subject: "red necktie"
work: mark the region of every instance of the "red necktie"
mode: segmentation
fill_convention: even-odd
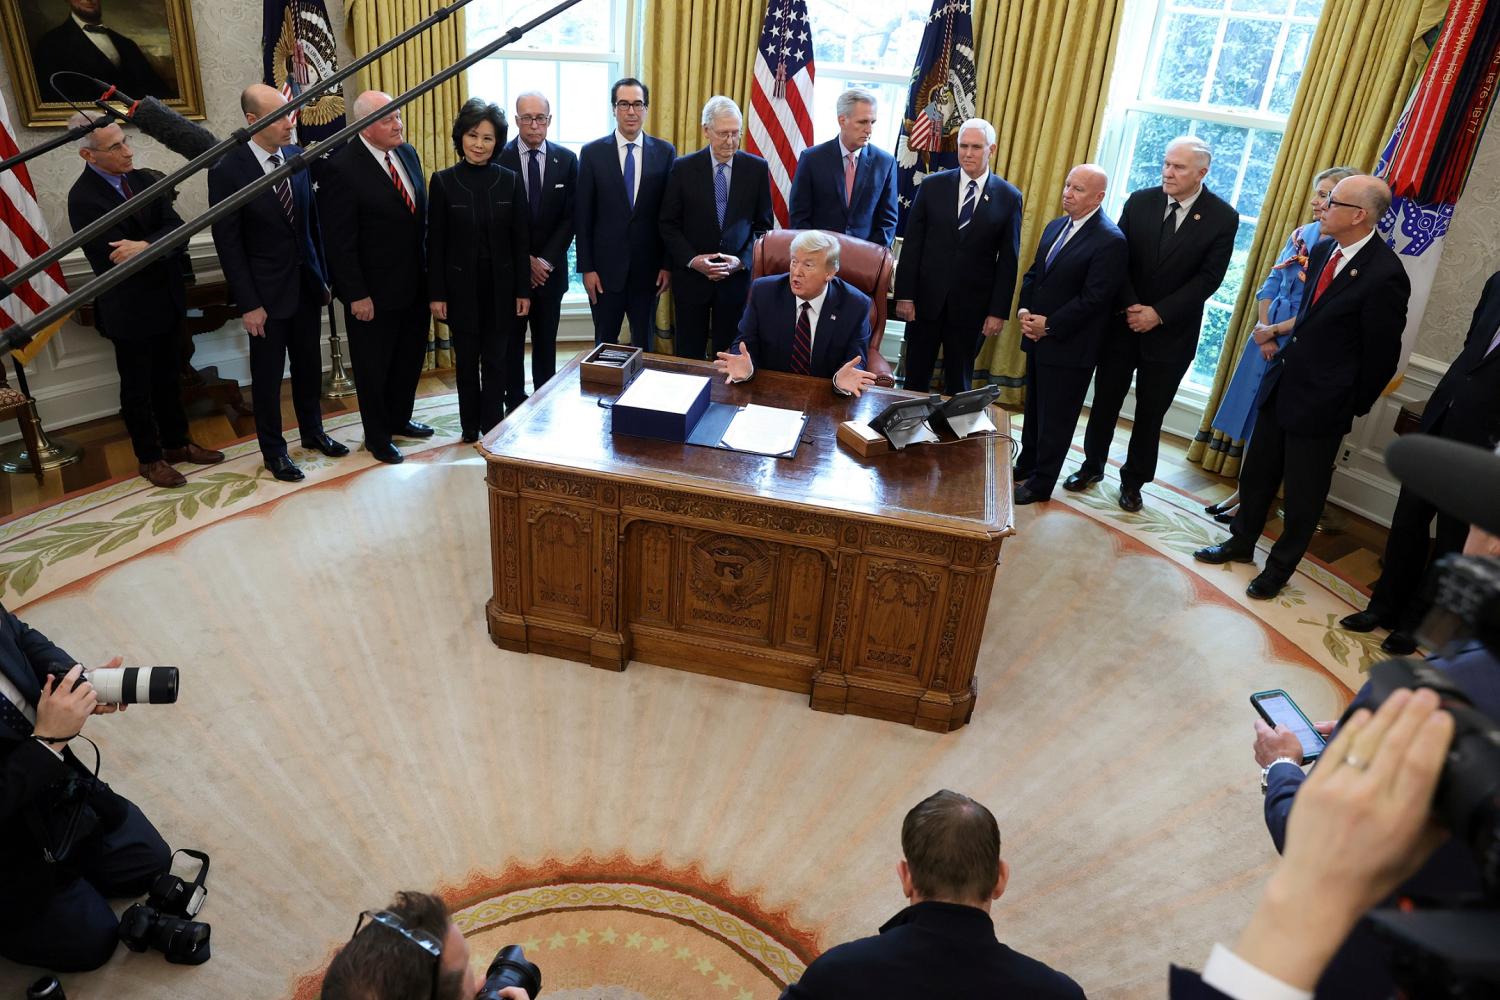
[[[1333,279],[1342,253],[1341,249],[1336,248],[1329,258],[1321,272],[1313,294],[1312,304],[1315,304],[1324,293]]]
[[[128,200],[134,195],[125,176],[121,174],[120,179],[120,190],[124,199]]]
[[[404,202],[409,212],[415,214],[415,206],[412,198],[402,181],[396,169],[389,152],[385,156],[385,161],[394,185]]]
[[[801,305],[799,317],[796,324],[791,361],[792,374],[811,375],[810,361],[811,331],[809,314],[810,304],[804,301]]]

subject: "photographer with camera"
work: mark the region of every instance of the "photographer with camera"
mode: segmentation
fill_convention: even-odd
[[[104,965],[119,944],[118,922],[106,899],[143,895],[170,865],[169,847],[138,807],[97,780],[69,746],[92,716],[123,710],[124,704],[104,705],[74,659],[7,610],[0,606],[0,955],[19,963],[61,971],[85,971]],[[120,667],[118,657],[105,667]]]
[[[467,940],[450,917],[444,900],[433,894],[402,891],[384,910],[361,912],[354,933],[330,964],[321,986],[321,1000],[472,1000],[533,1000],[541,992],[541,974],[535,965],[526,961],[519,945],[504,946],[491,963],[482,985],[472,968]]]

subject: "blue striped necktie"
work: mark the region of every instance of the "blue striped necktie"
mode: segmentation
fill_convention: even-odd
[[[969,224],[974,214],[977,202],[977,181],[971,178],[968,183],[967,192],[958,215],[958,229],[962,230]]]
[[[714,181],[714,189],[716,208],[719,227],[723,228],[727,210],[728,184],[725,172],[728,164],[722,163],[717,163]]]
[[[1053,262],[1065,243],[1071,231],[1073,223],[1070,218],[1059,237],[1052,246],[1045,261],[1044,270],[1050,268]]]

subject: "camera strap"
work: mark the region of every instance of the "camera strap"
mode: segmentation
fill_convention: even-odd
[[[95,761],[93,771],[88,777],[88,781],[72,806],[72,810],[58,835],[55,843],[42,845],[44,858],[48,864],[60,864],[68,859],[78,838],[80,826],[83,814],[94,791],[98,786],[98,775],[101,763],[101,756],[98,746],[89,738],[80,734],[79,738],[90,744],[94,751]],[[69,783],[75,783],[79,780],[72,776]]]
[[[196,916],[206,899],[206,881],[210,864],[209,856],[204,852],[191,849],[179,849],[173,852],[172,861],[181,853],[200,862],[200,868],[194,880],[189,882],[171,873],[171,866],[154,881],[149,894],[149,902],[160,911],[188,918]]]

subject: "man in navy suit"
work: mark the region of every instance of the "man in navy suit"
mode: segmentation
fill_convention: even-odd
[[[928,390],[939,349],[943,352],[944,392],[950,395],[970,389],[972,368],[983,337],[999,335],[1006,321],[1017,276],[1022,208],[1021,192],[989,169],[996,148],[994,126],[978,118],[963,122],[957,135],[960,168],[927,176],[918,189],[907,223],[896,279],[897,316],[907,322],[905,387],[924,392]]]
[[[251,390],[258,440],[266,467],[279,481],[302,481],[304,473],[290,460],[282,433],[280,390],[283,370],[290,358],[293,403],[303,446],[334,456],[347,454],[347,448],[324,433],[320,405],[321,378],[320,311],[331,299],[315,199],[307,173],[299,170],[212,225],[213,240],[231,293],[250,339]],[[271,171],[302,150],[289,144],[292,128],[289,117],[283,117],[255,134],[251,142],[232,149],[208,171],[209,203],[218,203]],[[241,105],[247,123],[254,124],[286,103],[280,92],[265,84],[254,84],[242,92]]]
[[[632,344],[652,351],[655,299],[671,285],[659,227],[659,215],[667,178],[677,153],[672,143],[644,134],[643,127],[649,104],[649,90],[639,79],[623,78],[611,87],[611,103],[618,127],[612,134],[586,144],[580,152],[575,220],[577,232],[577,268],[590,299],[596,343],[617,343],[622,321],[628,317]]]
[[[888,247],[893,243],[898,215],[896,162],[892,155],[868,143],[878,116],[876,95],[861,88],[849,88],[835,101],[840,136],[802,151],[794,174],[788,207],[791,229],[822,229],[838,232]]]
[[[82,669],[72,657],[0,606],[0,957],[58,972],[84,971],[104,965],[118,945],[118,922],[106,899],[140,896],[169,865],[171,851],[139,808],[100,782],[84,801],[98,823],[74,844],[61,862],[49,863],[43,852],[59,845],[46,842],[33,819],[42,814],[55,815],[61,786],[72,781],[88,781],[91,772],[68,747],[91,716],[117,710],[99,704],[93,686],[85,681],[75,687]],[[64,672],[61,681],[47,675]],[[119,667],[119,658],[105,666]]]
[[[1396,371],[1411,284],[1398,257],[1375,232],[1376,223],[1390,207],[1391,193],[1384,181],[1364,174],[1342,179],[1330,195],[1322,226],[1323,239],[1311,250],[1301,307],[1290,339],[1272,360],[1259,387],[1257,428],[1246,451],[1240,477],[1241,504],[1232,524],[1230,540],[1194,551],[1194,558],[1204,563],[1254,562],[1255,548],[1280,485],[1284,484],[1284,526],[1267,559],[1264,570],[1250,582],[1246,594],[1258,600],[1274,599],[1295,571],[1313,536],[1328,493],[1340,444],[1358,416],[1368,413]]]
[[[869,350],[871,300],[861,291],[835,277],[839,264],[839,243],[832,235],[816,230],[806,230],[792,241],[789,274],[763,277],[754,282],[740,323],[738,339],[730,350],[718,353],[715,368],[726,374],[726,382],[742,382],[752,378],[757,367],[832,380],[836,394],[857,396],[875,380],[875,376],[861,368]]]
[[[524,337],[527,325],[530,329],[533,388],[540,389],[556,372],[556,342],[561,302],[568,288],[567,252],[574,239],[575,194],[579,175],[578,157],[569,149],[546,141],[552,116],[548,97],[532,90],[515,98],[517,137],[504,147],[497,162],[520,175],[528,198],[530,245],[530,312],[514,321],[522,328],[516,336]],[[523,358],[516,352],[508,358],[506,396],[518,404],[525,399]]]
[[[706,143],[703,149],[678,159],[669,175],[659,220],[669,262],[674,267],[673,294],[676,307],[675,353],[680,357],[702,361],[711,336],[713,352],[725,351],[734,339],[749,288],[749,262],[755,239],[774,225],[767,164],[764,159],[739,150],[744,120],[737,105],[727,97],[714,96],[705,104],[700,119]]]
[[[1128,262],[1128,249],[1123,235],[1101,209],[1109,178],[1098,165],[1085,164],[1074,167],[1066,177],[1062,198],[1065,215],[1046,224],[1032,265],[1022,280],[1019,314],[1022,326],[1021,348],[1027,355],[1025,410],[1021,452],[1015,467],[1015,502],[1022,505],[1048,499],[1058,478],[1078,420],[1098,354]]]

